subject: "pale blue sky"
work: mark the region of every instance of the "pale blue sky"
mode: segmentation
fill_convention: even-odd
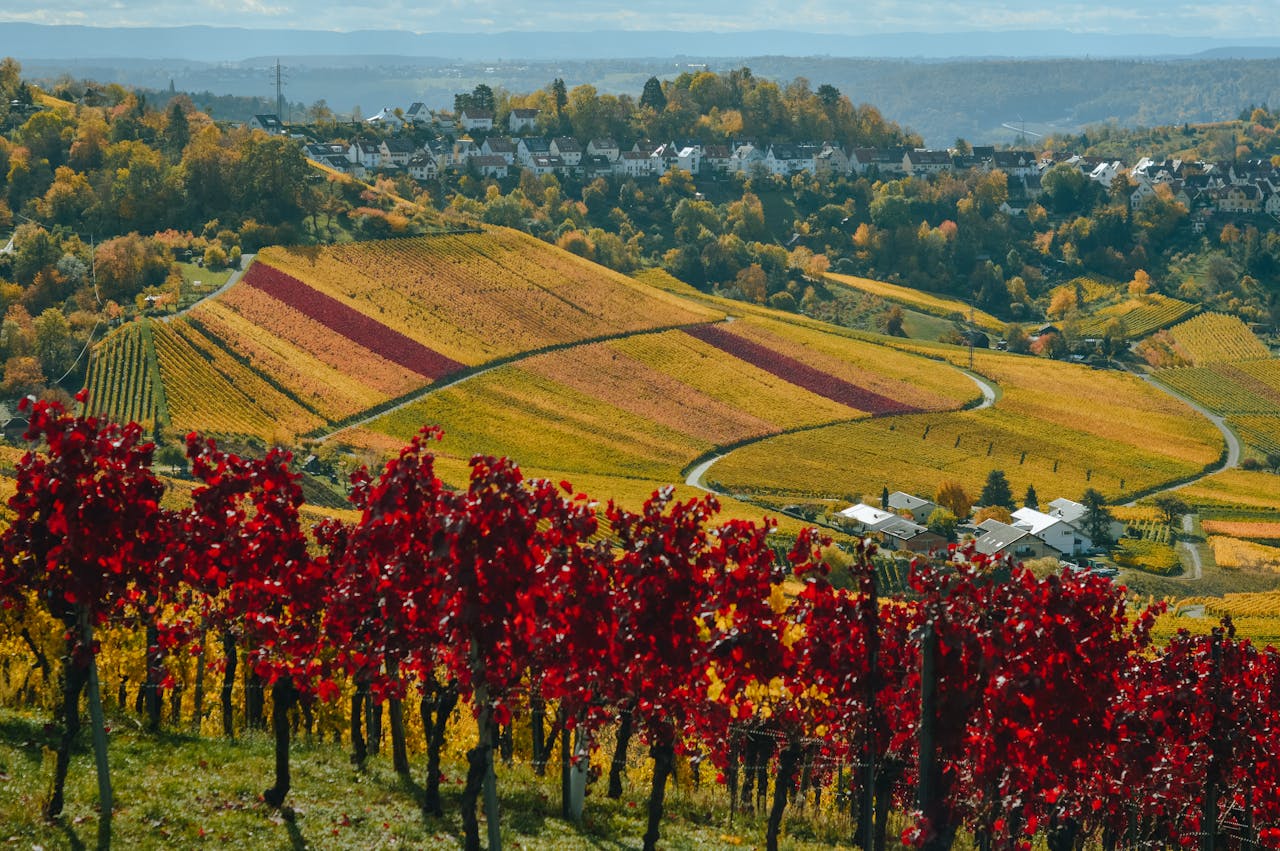
[[[179,3],[157,0],[61,0],[35,5],[25,0],[0,0],[0,21],[101,26],[159,26],[197,24],[337,30],[400,29],[421,32],[477,32],[515,30],[565,31],[603,29],[724,31],[774,29],[829,33],[930,32],[977,30],[1064,30],[1103,34],[1149,34],[1243,38],[1280,34],[1280,0],[1195,0],[1133,0],[1118,2],[1091,0],[1069,4],[1039,4],[1018,0],[858,0],[798,0],[784,5],[772,0],[701,0],[647,0],[641,3],[602,3],[597,0],[558,0],[554,3],[511,0],[368,0],[360,5],[329,0],[194,0]]]

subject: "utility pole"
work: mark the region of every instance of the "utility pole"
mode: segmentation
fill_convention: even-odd
[[[285,119],[284,112],[283,81],[282,67],[278,57],[275,67],[276,109],[276,114],[282,123]]]

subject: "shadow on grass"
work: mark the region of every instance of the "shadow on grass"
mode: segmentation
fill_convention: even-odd
[[[0,719],[0,742],[13,747],[15,753],[33,765],[38,765],[43,761],[43,749],[57,747],[58,729],[51,719],[43,719],[10,715]],[[81,736],[73,745],[73,753],[83,753],[86,747]]]
[[[85,851],[86,847],[73,827],[64,819],[60,826],[68,841],[68,848],[72,851]]]
[[[285,819],[285,825],[290,841],[290,847],[295,851],[304,851],[310,847],[297,825],[295,818],[290,817]]]

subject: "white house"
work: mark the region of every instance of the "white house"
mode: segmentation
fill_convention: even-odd
[[[580,164],[583,153],[583,148],[577,140],[571,137],[555,137],[550,144],[550,153],[561,158],[566,166],[575,167]]]
[[[459,123],[463,130],[468,132],[477,131],[489,131],[493,129],[494,116],[491,111],[468,108],[462,110],[459,114]]]
[[[703,154],[700,167],[705,172],[716,174],[727,174],[732,168],[732,152],[727,145],[706,145],[703,149]]]
[[[406,167],[410,176],[416,180],[424,181],[433,180],[438,176],[438,164],[436,158],[427,153],[419,153],[409,159]]]
[[[397,137],[382,140],[379,147],[384,165],[399,167],[406,167],[409,160],[416,151],[414,144],[408,139]]]
[[[1028,531],[1034,536],[1062,553],[1078,553],[1094,546],[1089,537],[1063,518],[1050,515],[1025,506],[1012,513],[1013,525]]]
[[[473,169],[482,177],[504,178],[508,176],[509,164],[503,156],[495,154],[491,155],[478,154],[469,158],[468,167]]]
[[[636,151],[626,151],[621,153],[618,159],[614,163],[614,173],[619,176],[635,178],[647,177],[652,175],[652,164],[648,153]]]
[[[514,165],[517,155],[517,146],[512,140],[499,137],[488,137],[481,145],[481,154],[488,156],[500,156],[504,158],[508,165]]]
[[[385,127],[395,130],[401,129],[405,122],[389,107],[385,107],[374,115],[364,120],[366,123],[374,126]]]
[[[382,167],[382,157],[380,145],[372,141],[356,140],[351,143],[347,150],[347,157],[350,162],[358,164],[368,169],[374,169]]]
[[[252,130],[260,130],[275,135],[280,135],[285,132],[283,125],[279,117],[274,114],[259,114],[251,117],[246,125]]]
[[[850,160],[841,147],[837,145],[825,144],[820,151],[814,158],[814,173],[821,178],[830,178],[850,174],[851,164]]]
[[[1058,498],[1051,501],[1048,505],[1048,514],[1053,517],[1060,518],[1078,529],[1083,529],[1084,518],[1088,511],[1086,506],[1078,502],[1064,498]],[[1118,540],[1124,533],[1126,524],[1113,520],[1110,525],[1109,536],[1112,540]]]
[[[413,102],[404,114],[404,119],[406,123],[415,126],[423,126],[429,123],[430,119],[430,113],[423,102]]]
[[[937,503],[900,491],[896,491],[888,495],[888,508],[896,513],[907,512],[916,523],[926,523],[930,515],[940,507]]]
[[[862,533],[876,531],[881,527],[892,521],[901,519],[896,513],[879,509],[864,503],[857,503],[837,513],[837,515],[849,521],[846,525],[850,526],[855,533]]]
[[[536,121],[540,111],[532,108],[516,108],[511,110],[508,116],[508,131],[513,134],[534,130],[536,126]]]
[[[949,152],[945,151],[922,149],[914,149],[906,151],[903,160],[903,169],[908,176],[922,176],[936,174],[952,169],[952,161]]]
[[[735,147],[730,156],[730,170],[739,173],[751,173],[756,164],[763,164],[764,154],[753,143],[744,143]]]
[[[974,548],[980,554],[994,558],[1011,558],[1020,559],[1039,558],[1048,556],[1059,557],[1062,552],[1034,535],[1024,527],[1009,525],[993,519],[988,519],[979,524],[980,534],[974,538]]]
[[[565,169],[565,165],[563,161],[560,157],[552,155],[535,155],[526,167],[536,175],[539,176],[561,172]]]
[[[821,150],[815,145],[772,144],[769,148],[763,161],[765,165],[773,175],[788,176],[803,171],[811,173],[816,173],[815,157]]]
[[[620,158],[621,152],[619,145],[614,139],[606,137],[589,140],[585,153],[590,156],[603,156],[611,163],[615,162]]]
[[[551,156],[550,143],[546,139],[538,137],[521,137],[517,142],[517,158],[525,168],[532,167],[534,156]]]

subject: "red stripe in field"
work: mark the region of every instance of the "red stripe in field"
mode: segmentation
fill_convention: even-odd
[[[258,262],[253,264],[244,277],[243,283],[260,290],[355,343],[396,364],[433,380],[461,369],[464,365],[445,356],[390,328],[341,302],[270,266]]]
[[[685,329],[688,334],[721,350],[802,388],[847,406],[876,415],[914,413],[920,409],[853,384],[758,343],[739,336],[722,327],[713,325],[700,325]]]

